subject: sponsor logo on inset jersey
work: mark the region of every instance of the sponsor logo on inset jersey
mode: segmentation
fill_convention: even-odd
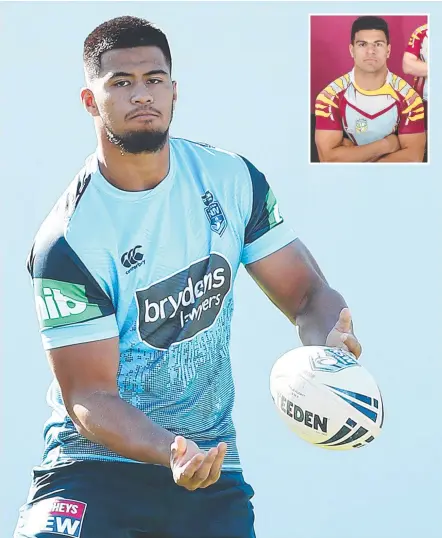
[[[194,263],[180,271],[144,289],[136,290],[136,296],[138,308],[138,328],[140,339],[153,348],[164,350],[175,344],[188,340],[212,326],[215,322],[221,310],[226,296],[230,292],[232,281],[232,271],[228,260],[220,254],[214,253]]]
[[[84,518],[87,506],[86,503],[75,500],[60,498],[40,500],[31,506],[26,513],[22,515],[22,530],[33,535],[42,533],[47,534],[54,534],[76,538],[80,538]]]
[[[205,212],[210,224],[211,230],[220,235],[221,236],[224,232],[227,226],[227,221],[222,208],[220,204],[215,200],[213,195],[210,191],[206,191],[202,198],[203,202],[205,206]]]
[[[41,328],[52,327],[76,323],[96,318],[101,316],[100,308],[95,304],[90,303],[86,295],[85,286],[78,284],[64,282],[56,280],[40,278],[34,278],[34,290],[37,314]]]
[[[127,268],[126,274],[128,274],[142,265],[145,264],[144,255],[138,250],[142,248],[142,245],[138,245],[126,252],[122,255],[120,260],[123,266]]]

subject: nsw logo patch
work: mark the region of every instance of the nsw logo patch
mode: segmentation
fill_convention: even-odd
[[[220,204],[215,200],[213,195],[210,191],[206,191],[202,198],[203,202],[205,206],[205,211],[207,218],[209,221],[211,230],[220,235],[221,236],[224,232],[227,226],[227,221],[222,208]]]

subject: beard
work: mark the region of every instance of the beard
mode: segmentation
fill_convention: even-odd
[[[146,153],[155,153],[161,150],[165,146],[169,133],[169,127],[164,131],[136,131],[121,133],[114,133],[109,127],[105,126],[107,137],[110,142],[120,148],[123,153],[137,154]]]
[[[109,124],[103,121],[107,137],[110,142],[120,148],[123,153],[135,154],[150,153],[155,153],[160,151],[165,145],[168,139],[170,124],[172,120],[174,111],[174,107],[172,104],[170,119],[168,127],[164,131],[160,130],[146,130],[128,131],[121,133],[117,133],[112,130]]]

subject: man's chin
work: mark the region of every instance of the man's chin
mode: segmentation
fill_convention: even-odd
[[[165,132],[143,129],[124,133],[120,135],[115,133],[107,132],[108,140],[113,144],[120,148],[125,153],[135,154],[150,153],[155,153],[163,149],[168,139],[168,130]]]
[[[380,66],[378,62],[364,62],[359,68],[364,72],[371,73],[375,73],[384,71],[386,67],[385,64]]]

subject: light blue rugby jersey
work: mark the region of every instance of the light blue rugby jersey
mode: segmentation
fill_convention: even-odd
[[[232,286],[240,263],[247,264],[271,254],[296,239],[294,233],[281,217],[276,200],[263,174],[243,157],[206,145],[173,138],[170,142],[170,168],[167,177],[153,190],[141,192],[123,192],[106,181],[99,171],[97,157],[93,154],[62,196],[38,231],[28,260],[44,348],[48,349],[120,336],[120,361],[117,381],[121,397],[167,430],[193,440],[204,450],[224,440],[228,447],[223,469],[241,470],[232,415],[234,389],[229,352],[230,329],[233,306]],[[64,407],[58,384],[54,379],[48,392],[48,401],[54,412],[45,427],[45,447],[43,465],[50,466],[72,460],[130,461],[86,439],[77,432]]]

